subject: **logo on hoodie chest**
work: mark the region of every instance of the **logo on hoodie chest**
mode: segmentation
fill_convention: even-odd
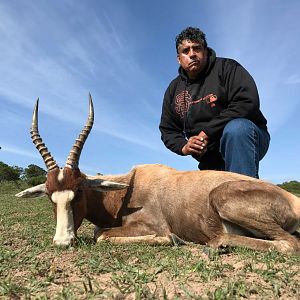
[[[210,106],[212,108],[216,106],[217,105],[213,102],[216,102],[218,98],[217,95],[213,94],[209,94],[199,99],[193,100],[191,96],[188,91],[181,91],[175,98],[175,110],[178,115],[182,118],[185,116],[191,106],[201,102],[203,102]]]

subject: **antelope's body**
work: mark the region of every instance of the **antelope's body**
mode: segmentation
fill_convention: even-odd
[[[249,247],[255,249],[264,249],[275,248],[281,251],[297,251],[299,244],[296,237],[291,235],[300,225],[300,202],[299,198],[269,183],[245,176],[233,173],[217,171],[180,171],[161,165],[142,165],[134,168],[129,174],[116,176],[103,176],[102,179],[124,183],[130,185],[127,189],[115,192],[109,192],[95,198],[94,207],[104,207],[106,212],[110,212],[105,219],[98,218],[98,223],[88,218],[92,222],[100,228],[96,236],[97,240],[106,239],[121,243],[141,240],[151,243],[171,243],[174,235],[186,241],[215,246],[228,245]],[[103,205],[100,203],[119,203],[113,207]],[[255,238],[271,239],[270,241],[254,239]],[[98,209],[97,214],[101,214],[101,209]],[[96,213],[93,217],[97,218]]]
[[[47,194],[53,203],[55,208],[57,221],[54,243],[58,245],[69,245],[76,236],[76,232],[84,218],[96,225],[95,236],[96,241],[109,240],[115,243],[145,242],[152,244],[170,244],[177,241],[188,241],[209,245],[213,247],[226,246],[242,246],[259,250],[267,250],[272,248],[284,252],[300,252],[300,246],[299,240],[294,234],[300,224],[300,199],[278,187],[269,183],[243,175],[228,172],[216,171],[179,171],[163,165],[141,165],[134,168],[127,174],[106,176],[86,176],[79,171],[78,164],[79,156],[73,146],[77,160],[69,156],[66,167],[61,169],[51,159],[51,169],[48,168],[47,180],[45,184],[21,192],[17,196],[24,197],[37,196],[43,194]]]

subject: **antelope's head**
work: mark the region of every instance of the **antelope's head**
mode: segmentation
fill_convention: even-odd
[[[39,99],[37,100],[33,114],[31,132],[30,130],[32,140],[42,157],[47,167],[47,179],[45,183],[25,190],[15,196],[24,198],[37,197],[47,195],[53,204],[56,221],[56,231],[53,240],[54,244],[64,246],[70,245],[75,238],[77,230],[81,224],[86,215],[86,200],[88,202],[86,190],[91,189],[101,191],[105,191],[122,189],[127,187],[127,185],[103,180],[87,176],[81,173],[78,166],[80,155],[86,140],[92,128],[94,120],[94,112],[92,99],[89,95],[89,115],[86,123],[79,136],[76,140],[69,154],[64,168],[60,168],[43,142],[38,129],[38,109]]]

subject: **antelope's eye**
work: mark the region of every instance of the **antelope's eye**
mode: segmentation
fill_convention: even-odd
[[[83,189],[79,188],[78,189],[74,191],[75,196],[74,197],[72,201],[74,203],[78,202],[81,198],[82,190]]]

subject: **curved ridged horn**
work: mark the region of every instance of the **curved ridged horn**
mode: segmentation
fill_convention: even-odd
[[[92,128],[94,120],[94,111],[92,98],[90,94],[89,95],[89,115],[86,124],[76,140],[70,152],[66,162],[66,167],[72,168],[76,168],[78,167],[80,155],[83,148],[85,142]]]
[[[42,139],[39,134],[38,127],[38,109],[39,99],[38,97],[34,110],[32,120],[32,124],[30,132],[32,140],[42,157],[49,171],[55,168],[59,168],[52,156],[43,142]]]

